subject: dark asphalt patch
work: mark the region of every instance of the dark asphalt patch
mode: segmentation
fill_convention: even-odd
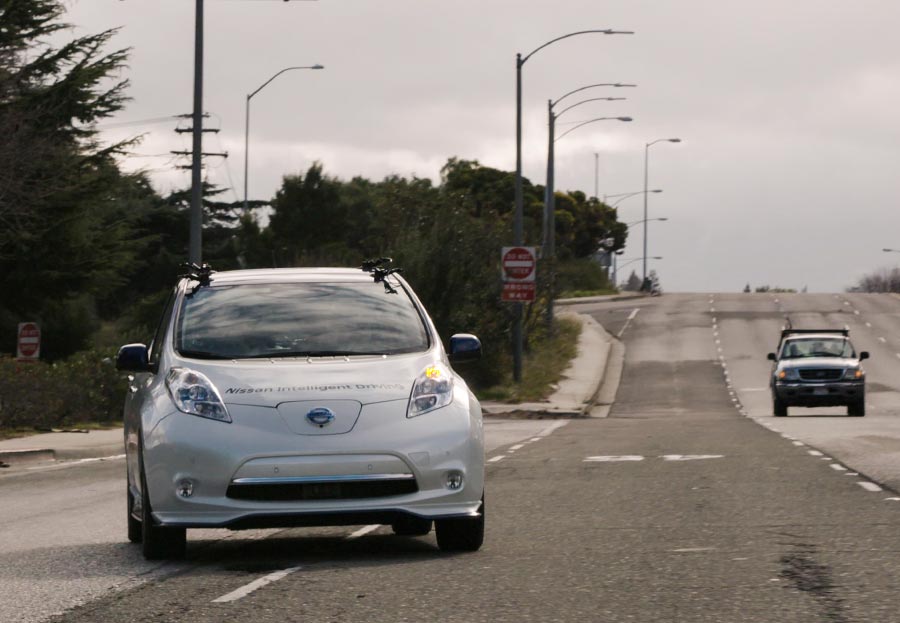
[[[652,361],[636,363],[626,366],[615,404],[608,417],[646,417],[677,416],[687,414],[717,418],[736,417],[737,413],[727,391],[722,366],[714,361]]]
[[[847,623],[847,619],[844,612],[844,600],[837,595],[837,588],[834,584],[832,570],[826,565],[817,562],[817,548],[813,545],[803,543],[791,544],[793,550],[781,557],[780,561],[782,565],[780,576],[788,581],[790,585],[788,588],[808,594],[813,598],[822,610],[823,621],[834,623]]]

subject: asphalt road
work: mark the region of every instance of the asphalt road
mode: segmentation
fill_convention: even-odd
[[[178,565],[148,566],[124,540],[122,462],[0,478],[1,513],[0,524],[0,620],[38,620],[47,612],[70,608],[54,620],[67,622],[146,621],[521,621],[900,622],[897,589],[900,576],[900,496],[883,486],[900,483],[896,419],[900,412],[900,395],[892,383],[900,368],[900,299],[851,295],[667,295],[658,298],[578,306],[626,343],[625,366],[616,400],[607,418],[490,424],[486,544],[477,554],[451,555],[439,553],[433,537],[397,538],[387,528],[278,530],[243,533],[190,532],[188,560]],[[783,316],[780,307],[791,311],[795,325],[823,322],[849,324],[857,347],[871,351],[869,415],[848,420],[839,409],[792,410],[788,418],[773,419],[765,388],[769,367],[764,355],[774,347]],[[54,586],[71,602],[39,610],[37,601],[51,598]],[[75,597],[85,604],[71,609]]]

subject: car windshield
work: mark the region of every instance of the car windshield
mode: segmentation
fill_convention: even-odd
[[[781,358],[786,359],[816,357],[854,358],[856,354],[848,339],[837,337],[833,338],[825,337],[816,338],[807,338],[793,339],[786,341],[782,349]]]
[[[387,293],[382,283],[355,282],[351,283],[271,283],[202,287],[193,294],[184,297],[180,314],[175,347],[182,356],[212,359],[373,355],[419,352],[428,349],[429,341],[423,320],[407,293],[399,286],[396,293]]]

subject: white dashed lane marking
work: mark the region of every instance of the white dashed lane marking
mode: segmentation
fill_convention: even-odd
[[[236,601],[265,586],[279,580],[302,568],[298,566],[285,569],[272,573],[247,584],[238,589],[213,600],[212,603],[226,603]]]
[[[358,538],[376,530],[379,526],[379,524],[375,524],[373,525],[368,525],[352,533],[346,537],[345,536],[346,540],[352,540]]]
[[[879,492],[883,490],[880,486],[874,483],[865,481],[860,481],[856,483],[868,491],[873,492]]]
[[[489,461],[487,462],[494,463],[498,462],[506,457],[505,456],[505,455],[500,455],[489,459]]]
[[[610,455],[606,456],[589,456],[584,459],[583,462],[628,462],[643,461],[644,457],[640,455]]]

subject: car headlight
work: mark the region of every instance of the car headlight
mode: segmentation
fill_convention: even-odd
[[[414,417],[450,405],[453,399],[453,378],[445,366],[439,363],[435,363],[428,366],[417,378],[413,386],[408,408],[407,417]]]
[[[860,368],[849,368],[845,370],[844,379],[847,380],[859,380],[864,378],[864,371]]]
[[[175,367],[170,369],[166,377],[166,387],[176,407],[182,412],[218,421],[230,423],[232,420],[218,391],[210,380],[202,373],[184,368]]]
[[[783,368],[776,373],[776,379],[780,381],[786,381],[795,380],[799,379],[799,374],[797,370],[792,368]]]

